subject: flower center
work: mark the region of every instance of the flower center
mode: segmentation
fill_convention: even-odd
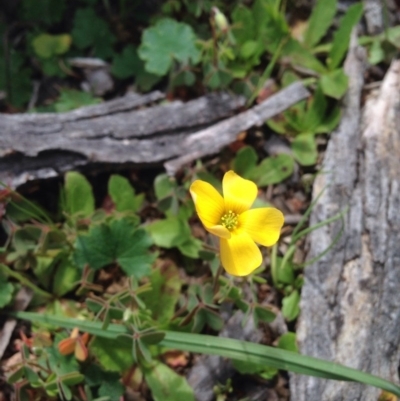
[[[238,223],[238,215],[230,210],[224,214],[221,218],[220,224],[226,228],[230,231],[233,231],[236,227]]]

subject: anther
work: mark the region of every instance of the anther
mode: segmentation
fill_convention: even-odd
[[[238,222],[238,217],[236,213],[235,213],[231,210],[230,210],[224,214],[221,218],[220,223],[222,225],[230,231],[234,230],[237,226]]]

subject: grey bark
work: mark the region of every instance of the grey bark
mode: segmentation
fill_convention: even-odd
[[[185,151],[182,156],[173,160],[169,161],[164,164],[167,172],[173,175],[183,165],[196,159],[206,155],[218,153],[222,148],[235,140],[238,134],[254,126],[259,126],[265,123],[266,120],[280,113],[299,101],[309,96],[309,93],[301,82],[296,82],[267,99],[260,104],[240,114],[220,122],[199,132],[193,134],[184,139],[182,146]]]
[[[231,117],[244,103],[244,98],[224,93],[216,93],[185,103],[173,102],[138,110],[134,108],[159,100],[163,96],[157,92],[144,96],[134,95],[65,113],[39,114],[0,115],[0,180],[14,188],[30,180],[55,176],[67,170],[93,164],[114,164],[123,165],[130,164],[149,165],[163,162],[178,157],[175,162],[171,162],[174,167],[174,171],[182,165],[181,155],[186,155],[184,162],[192,161],[196,157],[217,153],[222,147],[235,140],[236,135],[254,125],[259,125],[269,118],[308,96],[308,92],[301,83],[296,83],[273,95],[260,105]]]
[[[341,363],[382,377],[398,383],[398,369],[400,357],[400,212],[400,61],[394,61],[387,73],[380,89],[368,97],[363,111],[359,110],[363,85],[364,59],[361,50],[353,45],[346,62],[346,71],[349,76],[350,88],[344,104],[342,121],[339,127],[331,136],[321,171],[314,184],[314,198],[324,190],[312,212],[310,225],[321,222],[349,206],[342,237],[332,250],[320,260],[306,268],[301,303],[301,314],[297,332],[301,353]],[[292,401],[377,401],[380,390],[363,385],[347,382],[337,382],[302,376],[293,375],[291,381]],[[315,257],[328,247],[340,229],[341,223],[337,222],[313,232],[309,237],[309,258]]]

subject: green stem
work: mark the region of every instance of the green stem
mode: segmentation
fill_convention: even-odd
[[[213,290],[214,296],[217,292],[219,287],[219,278],[223,270],[222,264],[220,264],[217,271],[213,281]]]
[[[47,299],[53,299],[53,295],[41,289],[34,284],[28,279],[21,274],[17,272],[12,270],[7,266],[3,264],[0,264],[0,270],[3,270],[4,273],[20,282],[23,285],[33,290],[36,294],[41,296]]]
[[[252,95],[247,102],[247,106],[250,106],[258,96],[263,86],[267,80],[271,75],[272,71],[280,56],[283,47],[286,43],[288,41],[289,37],[284,37],[280,42],[278,46],[278,47],[273,55],[271,60],[265,69],[262,75],[258,81],[257,87],[256,88]]]

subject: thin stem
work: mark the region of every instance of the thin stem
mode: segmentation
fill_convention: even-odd
[[[47,299],[53,299],[53,295],[41,289],[34,284],[28,279],[19,273],[12,270],[7,266],[3,264],[0,264],[0,269],[2,270],[8,275],[17,280],[22,284],[27,287],[33,290],[36,294],[41,296]]]
[[[256,89],[253,93],[252,95],[247,102],[247,106],[248,106],[254,102],[254,101],[258,96],[264,84],[271,75],[273,69],[280,56],[283,47],[286,43],[288,41],[289,37],[284,37],[280,42],[274,54],[273,55],[271,60],[265,69],[262,75],[258,81],[258,83]]]
[[[218,292],[219,286],[219,278],[223,270],[222,264],[220,264],[217,271],[213,281],[213,291],[214,295]]]

